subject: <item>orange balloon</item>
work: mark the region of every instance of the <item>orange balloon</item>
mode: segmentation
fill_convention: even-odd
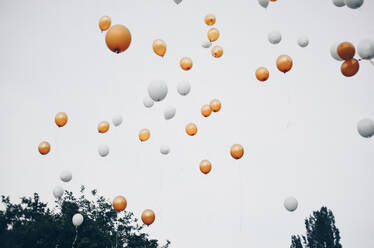
[[[211,50],[211,53],[213,57],[218,58],[222,56],[223,55],[223,51],[222,47],[218,46],[214,46]]]
[[[120,212],[126,209],[127,205],[127,201],[125,197],[121,196],[118,196],[114,198],[112,205],[115,210],[115,211]]]
[[[215,28],[211,28],[208,32],[208,38],[210,42],[214,42],[215,41],[219,38],[220,34],[218,30],[218,29]]]
[[[355,48],[352,43],[348,42],[341,42],[337,48],[337,52],[340,58],[342,58],[344,60],[349,60],[353,58],[355,54]]]
[[[140,129],[139,136],[140,141],[144,142],[145,141],[149,139],[150,137],[150,131],[147,129],[142,129],[141,131]]]
[[[211,170],[212,166],[210,162],[211,161],[206,160],[202,160],[200,163],[200,171],[205,174],[208,174]]]
[[[103,121],[99,123],[97,128],[99,133],[105,133],[109,130],[110,126],[109,122],[105,121]]]
[[[152,224],[155,220],[155,215],[154,211],[150,210],[151,209],[148,209],[144,210],[141,217],[144,224],[148,225],[148,226]]]
[[[277,67],[280,71],[285,73],[289,71],[292,67],[293,63],[292,59],[287,55],[282,55],[278,57],[276,63]]]
[[[186,125],[185,129],[187,134],[191,136],[194,136],[197,132],[197,127],[194,123],[190,123]]]
[[[38,147],[38,149],[40,153],[40,154],[45,155],[49,153],[50,151],[50,144],[48,142],[44,141],[40,143]]]
[[[273,2],[278,1],[276,0],[270,0]]]
[[[131,34],[129,30],[125,26],[116,24],[118,25],[114,25],[107,31],[105,40],[108,48],[112,51],[116,53],[120,53],[125,51],[126,50],[127,50],[130,45],[131,41]]]
[[[153,51],[158,55],[162,57],[165,55],[167,46],[166,47],[166,43],[163,40],[159,39],[158,39],[154,41],[152,47],[153,47]]]
[[[211,116],[210,115],[212,111],[211,107],[207,104],[206,104],[202,106],[201,109],[201,114],[205,117]]]
[[[235,159],[239,159],[243,156],[244,152],[244,150],[242,146],[238,144],[234,144],[231,148],[230,152],[232,157]]]
[[[215,99],[211,100],[211,101],[209,105],[213,112],[218,112],[221,108],[221,103],[218,99]]]
[[[349,77],[350,77],[356,74],[359,70],[359,61],[355,59],[351,59],[344,62],[341,66],[341,71],[344,76]]]
[[[205,23],[209,26],[210,26],[214,25],[216,21],[216,17],[214,15],[210,14],[209,14],[207,15],[206,15],[205,19]]]
[[[186,71],[191,69],[193,65],[193,64],[192,60],[188,57],[183,57],[180,61],[180,65],[183,70],[187,70]]]
[[[263,67],[259,67],[256,71],[255,76],[256,74],[256,78],[260,81],[266,81],[269,77],[269,70],[268,72],[267,68]]]
[[[55,118],[55,122],[58,127],[62,127],[65,126],[68,120],[67,114],[63,112],[60,112],[56,114]]]
[[[100,18],[99,23],[99,27],[101,31],[105,31],[109,29],[111,25],[111,18],[108,16],[104,16]]]

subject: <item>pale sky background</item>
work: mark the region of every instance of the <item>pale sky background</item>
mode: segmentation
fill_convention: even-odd
[[[16,202],[19,197],[39,192],[43,201],[53,202],[52,190],[57,184],[77,193],[82,183],[111,199],[120,194],[127,198],[129,210],[139,217],[143,209],[150,208],[156,212],[156,223],[145,229],[153,238],[170,239],[174,248],[207,247],[225,248],[230,247],[289,247],[291,234],[305,233],[304,218],[324,205],[333,210],[344,247],[373,247],[374,196],[374,139],[363,139],[356,131],[356,123],[363,117],[374,118],[374,66],[362,60],[357,76],[344,78],[340,72],[340,63],[331,57],[329,51],[331,44],[338,41],[350,41],[356,45],[364,38],[374,39],[374,1],[367,0],[360,9],[336,8],[330,0],[292,0],[270,3],[267,11],[258,5],[257,0],[185,0],[178,6],[171,0],[113,0],[109,1],[77,0],[52,1],[48,0],[1,0],[0,5],[0,106],[1,110],[0,149],[0,194],[8,194]],[[110,15],[114,24],[124,24],[132,33],[132,43],[127,51],[118,55],[108,50],[105,44],[105,34],[100,32],[97,23],[102,15]],[[212,58],[209,50],[201,47],[209,27],[204,24],[204,16],[209,13],[215,13],[221,36],[216,43],[224,48],[224,55],[219,59]],[[170,91],[165,100],[148,109],[141,104],[148,85],[154,79],[166,80]],[[118,113],[124,117],[124,123],[105,134],[98,134],[96,128],[99,121],[110,120]],[[200,107],[215,97],[223,103],[221,111],[207,118],[201,116]],[[293,57],[294,66],[289,73],[283,74],[276,69],[275,60],[281,53]],[[152,41],[158,38],[165,40],[169,49],[163,59],[152,52]],[[245,147],[245,156],[237,162],[229,156],[229,148],[236,142]],[[267,66],[271,76],[266,83],[258,83],[253,72],[260,66]],[[291,195],[299,200],[299,208],[291,214],[284,209],[282,200]],[[191,93],[183,98],[176,92],[176,84],[187,79],[192,85]],[[62,110],[70,116],[67,126],[59,129],[54,123],[54,115]],[[267,42],[267,33],[278,29],[284,38],[278,46]],[[192,57],[194,64],[191,71],[181,71],[178,60],[185,56]],[[209,175],[203,175],[198,168],[201,159],[209,159],[214,167]],[[43,140],[50,141],[52,148],[50,154],[41,157],[36,147]],[[172,120],[164,121],[163,110],[167,105],[174,105],[178,112]],[[188,122],[195,122],[199,129],[198,134],[190,138],[183,129]],[[151,129],[151,139],[141,145],[137,136],[141,128]],[[64,168],[73,171],[73,181],[63,184],[58,176]],[[97,154],[99,144],[110,145],[110,154],[104,159]],[[301,49],[296,42],[301,34],[309,36],[310,46]],[[160,155],[159,148],[162,143],[170,144],[171,152],[168,156]]]

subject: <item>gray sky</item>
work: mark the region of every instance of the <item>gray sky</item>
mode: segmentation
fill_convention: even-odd
[[[172,240],[172,247],[289,247],[291,234],[304,233],[304,218],[324,204],[334,211],[344,247],[373,247],[372,226],[374,220],[373,139],[360,138],[356,130],[356,123],[363,117],[374,118],[373,82],[374,68],[369,62],[361,62],[358,74],[350,79],[340,75],[340,64],[329,55],[330,45],[337,41],[350,41],[354,44],[365,38],[374,39],[373,13],[374,1],[366,1],[360,9],[336,8],[330,0],[308,0],[279,1],[270,4],[267,10],[260,7],[256,0],[216,1],[185,0],[178,6],[171,0],[102,1],[84,0],[47,1],[3,0],[0,4],[0,107],[1,111],[0,148],[0,193],[10,195],[12,200],[38,191],[44,201],[53,202],[52,188],[60,183],[58,174],[65,169],[73,170],[73,180],[62,186],[77,193],[82,183],[109,198],[122,194],[128,199],[128,209],[139,216],[144,209],[150,208],[156,211],[156,222],[145,230],[153,237]],[[105,45],[105,34],[100,32],[96,23],[102,15],[110,15],[114,24],[125,24],[132,33],[132,43],[127,51],[119,55],[110,52]],[[200,47],[209,28],[204,24],[204,15],[214,13],[221,36],[216,43],[224,48],[224,55],[219,59],[212,58],[210,50]],[[152,79],[163,79],[169,84],[169,94],[165,100],[147,110],[141,102]],[[103,135],[97,134],[96,127],[101,120],[110,120],[116,114],[123,115],[125,123]],[[207,118],[201,116],[200,107],[214,98],[221,99],[222,111]],[[294,67],[285,75],[276,70],[275,61],[281,53],[293,57]],[[163,59],[152,53],[152,41],[158,38],[165,40],[169,49]],[[283,208],[283,199],[291,194],[299,200],[299,209],[291,214]],[[236,162],[229,155],[230,146],[235,143],[243,144],[246,155]],[[175,90],[177,82],[187,79],[193,87],[189,96],[181,97]],[[266,83],[258,83],[253,72],[260,66],[267,66],[271,76]],[[67,126],[59,130],[54,123],[54,115],[62,110],[70,116]],[[270,45],[266,35],[273,30],[280,30],[284,38],[279,45]],[[209,159],[214,167],[209,175],[201,174],[197,166],[202,159]],[[53,148],[48,156],[41,156],[37,150],[38,143],[47,139]],[[195,65],[187,72],[180,69],[178,60],[185,56],[191,57]],[[169,105],[175,106],[178,112],[172,120],[163,120],[163,109]],[[143,128],[151,129],[151,139],[141,145],[136,134]],[[188,137],[183,128],[189,122],[195,122],[199,129],[197,136]],[[100,144],[108,144],[111,150],[107,158],[98,157],[97,148]],[[311,44],[303,50],[295,42],[300,35],[308,35]],[[160,155],[159,148],[162,143],[170,144],[171,153],[166,156]]]

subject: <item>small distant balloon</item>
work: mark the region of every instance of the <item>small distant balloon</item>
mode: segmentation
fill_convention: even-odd
[[[176,112],[176,108],[172,106],[167,106],[164,110],[164,117],[166,120],[170,120],[171,119],[175,116]]]
[[[150,97],[146,96],[143,98],[143,103],[146,108],[151,108],[154,104],[154,102]]]
[[[303,48],[308,46],[309,42],[309,40],[307,36],[300,36],[297,41],[298,45]]]
[[[340,58],[344,60],[349,60],[353,58],[355,54],[355,48],[352,43],[348,42],[343,42],[339,44],[337,48],[337,52]]]
[[[351,60],[344,61],[342,65],[341,66],[341,72],[344,76],[349,77],[354,76],[359,70],[359,61],[355,59],[349,59]]]
[[[218,29],[215,28],[211,28],[208,32],[208,38],[210,42],[214,42],[215,41],[219,38],[220,34],[218,30]]]
[[[152,47],[154,52],[158,55],[162,57],[165,55],[167,47],[165,42],[163,40],[159,39],[158,39],[154,41]]]
[[[211,162],[207,160],[202,160],[200,163],[200,170],[203,174],[207,174],[211,171],[212,167]]]
[[[130,45],[131,41],[131,34],[127,27],[126,26],[117,24],[118,25],[114,25],[107,31],[105,40],[108,48],[113,52],[118,53],[125,52],[123,51],[127,50]]]
[[[181,3],[183,1],[181,0],[174,0],[174,1],[177,5]]]
[[[187,71],[191,69],[193,65],[193,63],[191,59],[192,58],[187,57],[183,57],[180,61],[180,65],[183,70]]]
[[[127,205],[127,201],[125,197],[121,196],[116,196],[113,201],[112,205],[115,211],[120,212],[126,209]]]
[[[65,126],[68,120],[67,114],[63,112],[60,112],[56,114],[55,118],[55,122],[58,127],[62,127]]]
[[[177,85],[177,91],[180,95],[185,96],[188,94],[189,94],[190,90],[191,90],[191,86],[189,82],[187,81],[180,81]]]
[[[61,181],[66,182],[68,182],[72,180],[72,172],[68,170],[65,170],[60,173],[60,177]]]
[[[345,6],[345,0],[332,0],[334,5],[338,7],[342,7]]]
[[[270,32],[268,35],[268,39],[271,44],[279,44],[281,41],[282,37],[280,32],[275,30],[275,31]]]
[[[264,8],[267,8],[269,3],[269,0],[258,0],[258,2],[260,5],[261,6]]]
[[[289,197],[284,200],[284,206],[288,211],[292,212],[296,210],[298,206],[298,200],[297,202],[296,198],[292,197]]]
[[[211,52],[212,56],[216,58],[220,58],[223,54],[223,50],[222,47],[218,46],[214,46],[211,50]]]
[[[203,43],[201,44],[203,48],[210,48],[212,44],[210,41],[203,41],[205,42],[201,42]]]
[[[206,117],[210,116],[212,111],[211,107],[207,104],[206,104],[202,106],[201,109],[201,114],[205,117]]]
[[[212,111],[214,112],[218,112],[221,108],[221,106],[222,106],[220,101],[218,99],[214,99],[212,100],[211,100],[209,105]]]
[[[46,141],[44,141],[40,143],[38,147],[39,152],[41,155],[45,155],[49,153],[50,152],[50,148],[51,148],[49,143]]]
[[[99,133],[105,133],[109,130],[110,126],[109,122],[105,121],[103,121],[99,123],[97,129]]]
[[[209,14],[205,16],[205,21],[206,25],[211,26],[215,24],[216,22],[216,18],[213,14]]]
[[[147,141],[150,137],[151,134],[150,133],[149,129],[144,129],[140,130],[140,131],[138,136],[140,141],[143,142]]]
[[[153,80],[148,86],[148,93],[151,99],[154,101],[158,102],[163,100],[167,95],[168,91],[168,87],[166,83],[164,81],[160,80]]]
[[[99,27],[101,31],[105,31],[109,29],[111,25],[111,18],[108,16],[104,16],[100,18],[99,23]]]
[[[148,226],[152,224],[155,220],[155,214],[153,210],[147,209],[145,210],[144,210],[141,217],[144,224],[148,225]]]
[[[112,118],[112,122],[115,127],[117,127],[122,124],[123,120],[122,116],[118,115],[117,115]]]
[[[164,155],[165,155],[169,154],[170,150],[169,146],[167,145],[161,145],[160,148],[160,153]]]
[[[72,219],[72,222],[75,227],[76,227],[80,226],[83,222],[84,218],[83,217],[80,213],[78,213],[74,215]]]
[[[285,73],[292,69],[292,65],[293,67],[293,62],[291,58],[287,55],[282,55],[278,57],[276,63],[278,70]]]
[[[366,39],[361,41],[360,41],[357,47],[357,51],[359,55],[362,59],[369,60],[373,59],[374,57],[374,40]]]
[[[190,123],[186,125],[185,130],[188,135],[193,136],[197,133],[197,127],[194,123]]]
[[[360,135],[365,138],[369,138],[373,136],[374,134],[374,121],[370,119],[366,118],[364,118],[359,121],[357,125],[357,130]]]
[[[64,189],[60,186],[56,186],[53,190],[53,194],[56,199],[60,199],[62,196],[64,192]]]
[[[235,144],[231,147],[230,152],[231,156],[235,159],[241,159],[244,154],[244,150],[243,146],[242,146],[239,144]]]
[[[100,145],[98,148],[98,152],[101,157],[106,157],[109,153],[109,146],[108,146],[104,144]]]
[[[337,49],[340,43],[338,42],[334,43],[330,48],[330,53],[333,58],[338,61],[342,61],[343,59],[340,58],[338,54]]]
[[[266,81],[269,77],[269,72],[267,68],[263,67],[259,67],[256,71],[255,74],[257,79],[262,82]]]
[[[346,6],[352,9],[356,9],[362,6],[362,5],[364,1],[365,0],[345,0],[345,4],[348,5]]]

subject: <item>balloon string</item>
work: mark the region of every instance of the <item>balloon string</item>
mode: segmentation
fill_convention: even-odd
[[[72,248],[74,248],[74,246],[77,240],[78,230],[77,226],[76,228],[76,232],[74,240],[72,244]]]

